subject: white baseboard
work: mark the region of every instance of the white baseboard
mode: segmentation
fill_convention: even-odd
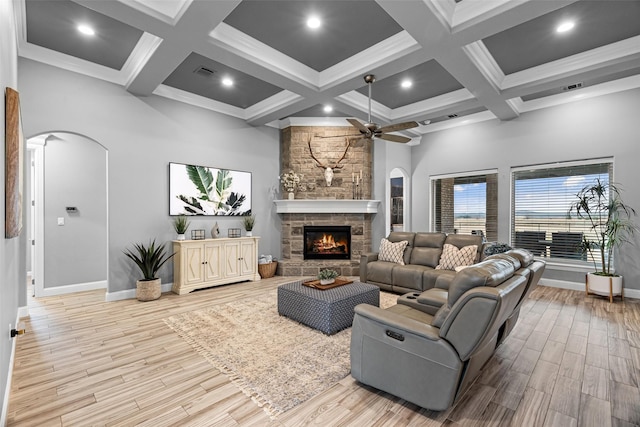
[[[5,388],[2,409],[0,416],[0,426],[5,426],[9,400],[10,396],[11,386],[16,347],[16,339],[19,339],[19,336],[13,338],[9,338],[11,341],[11,352],[8,367],[9,367],[8,371],[6,387]],[[28,316],[28,308],[23,306],[18,308],[18,310],[15,322],[12,327],[16,329],[21,317],[25,317],[24,313],[26,312]]]
[[[579,291],[584,292],[585,290],[585,285],[584,283],[542,278],[539,282],[540,285],[545,286]],[[624,287],[624,296],[626,297],[640,299],[640,289],[632,289]]]
[[[136,298],[136,289],[129,289],[120,291],[112,292],[107,292],[105,296],[105,300],[106,302],[122,300],[128,299],[132,299]],[[162,283],[161,288],[162,292],[167,292],[171,291],[173,283]]]
[[[51,296],[61,295],[71,293],[87,291],[99,289],[107,289],[107,280],[99,281],[66,285],[65,286],[61,286],[46,288],[42,289],[42,296],[46,297]]]

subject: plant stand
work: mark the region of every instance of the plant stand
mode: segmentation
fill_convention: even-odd
[[[613,297],[619,295],[624,302],[624,289],[622,285],[622,276],[600,276],[589,273],[585,274],[585,287],[586,295],[588,296],[592,294],[609,297],[609,303],[613,302]]]

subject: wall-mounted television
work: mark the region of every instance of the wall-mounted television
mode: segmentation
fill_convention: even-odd
[[[252,203],[251,195],[252,177],[250,172],[239,171],[202,166],[177,163],[169,163],[169,215],[234,216],[251,215]]]

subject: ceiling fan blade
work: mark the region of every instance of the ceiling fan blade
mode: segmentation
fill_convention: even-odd
[[[370,130],[366,127],[360,122],[358,120],[349,118],[349,119],[346,120],[353,126],[363,133],[368,133],[369,131]]]
[[[412,128],[417,127],[419,126],[417,122],[413,121],[412,121],[400,123],[395,124],[391,124],[386,126],[381,127],[378,131],[383,132],[381,133],[387,132],[391,132],[403,130]]]
[[[378,135],[375,136],[378,138],[389,141],[393,142],[404,143],[411,141],[411,138],[406,137],[398,135],[388,134],[383,134],[385,133]]]

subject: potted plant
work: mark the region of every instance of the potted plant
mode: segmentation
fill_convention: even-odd
[[[139,301],[151,301],[159,298],[161,294],[161,279],[156,277],[159,269],[170,259],[176,254],[166,254],[165,245],[156,245],[155,239],[147,246],[140,244],[134,244],[134,250],[128,249],[124,251],[125,255],[131,259],[141,270],[143,278],[136,282],[136,296]]]
[[[330,269],[324,269],[326,270],[322,270],[318,273],[317,277],[320,281],[321,286],[322,285],[326,285],[334,283],[336,278],[340,275],[337,271]]]
[[[294,193],[300,183],[303,176],[297,174],[292,170],[286,173],[285,173],[280,176],[280,180],[284,188],[288,193],[288,199],[292,200],[295,198]]]
[[[247,237],[251,237],[252,235],[252,231],[254,227],[255,223],[255,216],[253,215],[247,215],[242,218],[242,224],[246,231],[246,235]]]
[[[632,221],[631,217],[636,215],[636,211],[624,203],[621,197],[619,188],[614,184],[605,184],[598,178],[593,183],[584,187],[577,193],[575,201],[571,204],[569,213],[575,212],[576,216],[587,221],[592,234],[584,235],[580,249],[587,252],[593,261],[595,272],[587,274],[586,285],[586,292],[609,296],[611,302],[614,295],[622,295],[622,276],[614,274],[612,264],[612,257],[614,249],[630,241],[631,237],[638,228]]]
[[[185,234],[190,224],[185,215],[181,215],[174,218],[173,222],[173,226],[175,230],[178,235],[177,240],[185,240]]]

